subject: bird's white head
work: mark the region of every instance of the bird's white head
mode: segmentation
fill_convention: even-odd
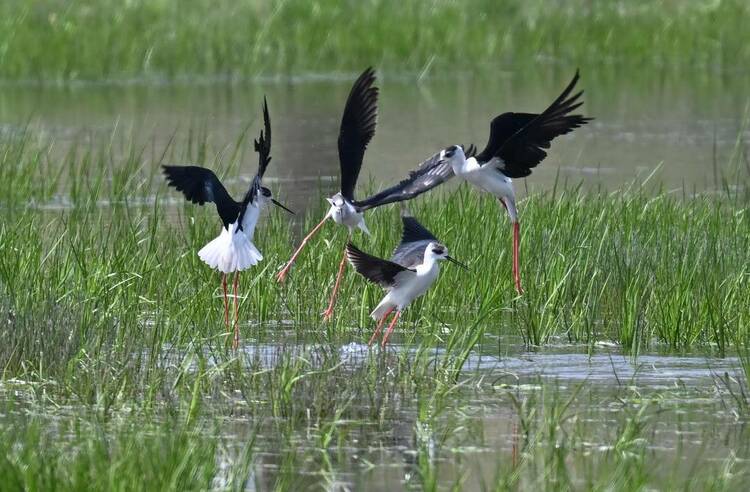
[[[259,192],[257,196],[257,206],[262,209],[268,204],[271,203],[283,209],[291,214],[295,213],[274,198],[271,190],[267,187],[261,186]]]
[[[466,158],[463,147],[460,145],[453,145],[446,148],[441,151],[440,156],[441,160],[450,164],[456,174],[465,166]]]
[[[441,243],[433,241],[428,244],[425,250],[424,263],[431,263],[443,260],[447,260],[459,266],[464,269],[468,270],[468,268],[462,263],[456,260],[448,254],[448,248]]]
[[[269,204],[273,199],[273,195],[272,191],[268,188],[262,186],[257,196],[257,202],[258,206],[262,208]]]
[[[425,252],[425,262],[429,260],[434,261],[443,260],[448,257],[448,250],[446,246],[438,242],[430,242],[427,246]]]
[[[325,199],[332,205],[330,206],[334,207],[338,209],[342,209],[346,204],[346,201],[341,193],[337,193],[331,197]]]

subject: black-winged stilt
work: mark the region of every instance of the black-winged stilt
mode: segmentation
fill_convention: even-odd
[[[354,206],[354,191],[366,148],[375,133],[377,114],[378,88],[373,86],[376,78],[373,68],[367,68],[356,80],[347,99],[341,123],[338,141],[341,181],[339,192],[326,200],[332,205],[322,220],[307,234],[290,259],[277,275],[277,281],[283,282],[291,267],[303,248],[315,233],[321,228],[328,218],[347,227],[349,239],[357,227],[369,235],[362,212]],[[323,314],[326,321],[332,317],[336,297],[346,262],[346,255],[343,253],[329,304]]]
[[[271,190],[262,185],[262,178],[270,162],[271,134],[270,118],[267,103],[264,97],[263,111],[264,127],[254,145],[259,157],[258,171],[242,200],[238,202],[231,197],[219,179],[211,170],[196,166],[162,166],[168,184],[184,194],[185,198],[191,202],[201,205],[211,201],[215,204],[223,226],[218,237],[206,244],[198,253],[199,257],[212,268],[222,272],[222,284],[224,296],[225,325],[229,328],[229,308],[227,294],[227,274],[234,272],[233,290],[235,314],[233,348],[237,349],[239,342],[239,332],[238,319],[239,314],[238,295],[239,272],[255,265],[264,258],[253,243],[254,232],[261,210],[270,202],[293,214],[293,212],[274,199]]]
[[[425,293],[437,278],[439,271],[438,261],[448,260],[466,269],[467,267],[448,255],[448,248],[406,211],[402,213],[403,230],[401,242],[394,251],[390,260],[381,259],[363,252],[350,242],[347,244],[346,253],[350,262],[357,271],[368,280],[382,287],[388,292],[370,315],[377,323],[376,329],[368,343],[370,346],[377,337],[386,319],[394,310],[396,311],[383,337],[382,346],[386,345],[388,339],[403,310],[415,299]]]
[[[456,175],[461,177],[475,186],[496,196],[505,208],[513,225],[513,275],[516,291],[522,293],[519,268],[519,242],[520,228],[512,179],[526,177],[547,155],[546,151],[554,138],[568,133],[594,119],[570,113],[584,104],[580,99],[584,91],[570,95],[579,78],[578,70],[573,79],[553,103],[541,114],[504,112],[491,121],[489,141],[483,151],[475,155],[473,145],[465,150],[460,144],[448,147],[424,162],[401,182],[357,204],[361,210],[374,206],[410,199],[435,187]]]

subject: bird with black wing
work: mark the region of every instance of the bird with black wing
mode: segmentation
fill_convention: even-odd
[[[347,244],[346,253],[349,261],[358,273],[370,281],[379,285],[386,290],[386,294],[370,315],[377,323],[376,328],[368,343],[369,346],[376,340],[388,316],[395,311],[391,321],[384,334],[381,344],[385,346],[403,310],[415,299],[423,295],[437,279],[440,270],[439,261],[447,260],[467,269],[467,267],[450,256],[447,248],[429,231],[404,209],[402,215],[403,231],[401,241],[388,261],[363,252],[350,242]]]
[[[354,82],[346,102],[338,136],[338,149],[340,169],[340,191],[326,199],[331,206],[323,218],[304,238],[289,260],[277,275],[277,281],[283,282],[292,266],[306,244],[330,217],[335,223],[347,226],[349,239],[355,229],[359,229],[369,235],[362,212],[353,206],[354,192],[363,161],[365,151],[375,132],[377,116],[378,88],[374,86],[376,78],[373,68],[367,68]],[[337,294],[344,271],[347,256],[344,254],[341,259],[332,294],[327,308],[323,314],[325,320],[329,320],[333,313]]]
[[[406,178],[397,184],[353,205],[360,210],[365,210],[385,204],[408,200],[434,188],[455,176],[459,176],[478,188],[494,195],[505,208],[513,225],[513,275],[516,290],[520,295],[523,291],[520,278],[519,259],[520,228],[512,179],[526,177],[546,156],[552,142],[555,138],[568,133],[594,119],[577,114],[570,114],[581,106],[583,91],[570,95],[580,78],[577,71],[573,79],[553,103],[540,114],[507,112],[495,117],[491,123],[489,140],[485,148],[475,156],[474,146],[453,145],[442,150],[425,161]]]
[[[271,125],[267,102],[264,97],[263,112],[264,128],[253,144],[259,158],[258,170],[249,188],[241,201],[235,201],[213,171],[199,166],[163,166],[163,172],[168,184],[182,193],[188,201],[201,205],[210,202],[214,203],[222,223],[222,228],[219,235],[199,250],[198,255],[203,262],[222,273],[225,322],[229,330],[229,306],[227,294],[227,275],[234,273],[233,289],[235,314],[233,348],[237,349],[239,342],[239,328],[238,323],[239,313],[238,294],[239,272],[254,266],[264,258],[253,242],[254,233],[261,212],[267,204],[272,203],[292,214],[293,212],[276,200],[270,189],[262,185],[263,177],[271,160],[270,152],[271,144]]]

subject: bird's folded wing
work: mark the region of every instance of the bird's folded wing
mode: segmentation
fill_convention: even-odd
[[[387,289],[397,286],[404,278],[409,277],[415,274],[415,270],[409,269],[395,263],[368,254],[361,251],[353,244],[349,242],[346,248],[347,258],[357,272],[373,283],[377,283],[382,287]]]
[[[216,204],[217,210],[225,228],[226,228],[238,218],[241,209],[240,204],[234,201],[218,178],[211,170],[197,166],[162,166],[168,184],[184,194],[186,199],[193,203],[202,205],[209,201]]]

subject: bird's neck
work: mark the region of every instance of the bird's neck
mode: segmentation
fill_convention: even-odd
[[[470,172],[480,167],[477,161],[474,157],[471,157],[452,164],[452,167],[455,174],[459,176]]]
[[[240,216],[243,232],[252,239],[254,232],[263,204],[259,201],[248,204]]]
[[[426,274],[434,271],[435,272],[439,271],[439,263],[435,257],[429,254],[425,254],[423,263],[417,267],[418,274]]]

